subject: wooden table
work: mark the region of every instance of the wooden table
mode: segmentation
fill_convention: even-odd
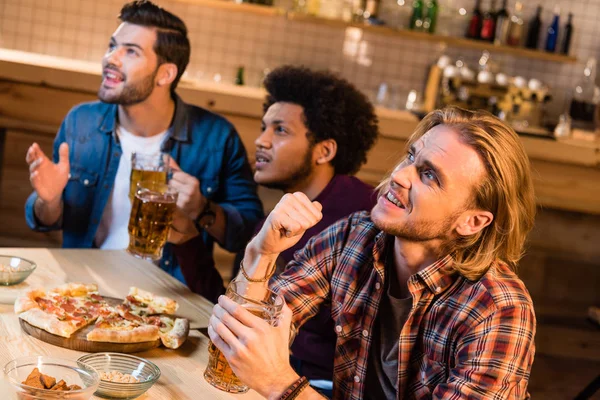
[[[206,327],[212,308],[212,303],[200,296],[193,293],[182,284],[151,263],[135,258],[123,251],[47,249],[0,248],[0,254],[16,255],[36,262],[38,267],[26,282],[25,289],[40,281],[49,287],[56,286],[68,281],[91,282],[98,283],[100,294],[115,297],[122,297],[127,294],[129,286],[134,285],[147,290],[176,299],[181,304],[177,314],[190,319],[193,328]],[[262,398],[255,392],[251,391],[243,395],[231,395],[214,388],[204,380],[203,375],[208,359],[208,339],[197,330],[191,329],[189,338],[183,346],[176,350],[170,350],[163,347],[135,354],[153,361],[161,370],[162,374],[159,380],[140,400],[155,399],[226,399],[232,398],[255,399]],[[11,304],[0,304],[0,368],[16,357],[31,355],[42,355],[75,360],[85,353],[54,346],[31,337],[23,332]],[[2,377],[0,383],[0,391],[3,399],[17,398],[4,395],[12,392],[9,383]],[[0,286],[0,293],[6,288]]]

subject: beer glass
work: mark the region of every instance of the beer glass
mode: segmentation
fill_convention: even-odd
[[[284,302],[283,297],[268,289],[265,283],[257,283],[233,280],[230,284],[226,292],[226,296],[230,298],[245,308],[253,314],[265,320],[274,327],[279,319]],[[230,367],[225,357],[217,347],[209,339],[209,356],[208,365],[204,373],[206,381],[221,390],[231,393],[245,393],[249,388],[244,383],[239,380]]]
[[[170,158],[169,154],[165,153],[144,154],[133,152],[131,160],[131,166],[130,185],[129,198],[133,203],[137,187],[137,183],[144,180],[162,182],[167,183],[167,178],[169,170],[169,164]]]
[[[178,193],[164,182],[146,180],[137,183],[128,226],[129,240],[128,252],[137,257],[156,261],[162,257],[162,250],[165,245],[176,207]]]

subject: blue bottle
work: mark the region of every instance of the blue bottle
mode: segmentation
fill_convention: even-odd
[[[554,10],[554,15],[553,20],[547,31],[547,36],[546,41],[545,50],[549,52],[555,52],[558,40],[559,28],[559,24],[560,10],[558,6]]]

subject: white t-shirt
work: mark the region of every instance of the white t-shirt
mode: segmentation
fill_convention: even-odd
[[[116,131],[119,138],[122,149],[122,153],[116,175],[111,195],[108,200],[103,213],[95,238],[95,245],[102,249],[125,249],[129,245],[128,226],[129,218],[132,206],[129,197],[132,153],[153,154],[161,152],[161,145],[167,134],[167,131],[151,137],[142,137],[134,135],[118,125]]]

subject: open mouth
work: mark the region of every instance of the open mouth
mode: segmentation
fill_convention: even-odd
[[[256,154],[255,159],[255,165],[256,169],[260,169],[264,167],[271,162],[271,159],[265,154],[260,152]]]
[[[400,202],[400,200],[393,195],[389,190],[385,196],[386,199],[393,204],[402,209],[403,209],[407,208]]]
[[[121,83],[124,80],[122,75],[112,70],[105,70],[104,73],[103,85],[110,87],[114,87]]]

